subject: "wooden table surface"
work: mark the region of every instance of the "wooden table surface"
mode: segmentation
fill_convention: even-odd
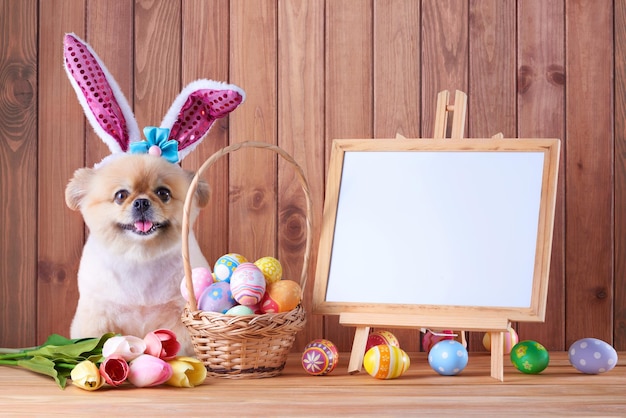
[[[23,370],[4,366],[0,368],[0,415],[5,416],[157,416],[202,417],[233,416],[273,417],[278,416],[424,416],[428,414],[455,416],[607,416],[626,417],[626,353],[619,353],[618,365],[612,371],[598,375],[582,375],[569,364],[566,352],[551,353],[550,364],[540,375],[526,375],[515,370],[506,357],[504,383],[489,377],[490,357],[484,353],[470,353],[469,366],[458,376],[440,376],[431,369],[424,353],[411,353],[411,367],[402,377],[392,380],[376,380],[364,372],[353,375],[347,373],[348,353],[342,353],[338,367],[328,376],[308,376],[302,368],[299,354],[292,354],[283,373],[277,377],[262,379],[234,379],[210,378],[200,387],[185,389],[164,386],[142,389],[126,386],[119,388],[103,388],[94,392],[87,392],[70,385],[64,390],[59,389],[52,379]]]

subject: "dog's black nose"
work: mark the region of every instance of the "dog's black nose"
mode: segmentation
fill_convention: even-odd
[[[143,212],[150,208],[151,204],[150,200],[141,198],[142,199],[136,199],[133,203],[133,205],[134,209],[140,211],[138,212]]]

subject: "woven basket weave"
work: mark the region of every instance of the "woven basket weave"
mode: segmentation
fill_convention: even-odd
[[[193,179],[186,197],[184,209],[182,240],[182,252],[187,290],[190,297],[181,317],[190,335],[197,358],[202,361],[206,368],[209,376],[228,378],[264,378],[279,375],[283,369],[297,333],[304,328],[306,321],[305,312],[301,304],[294,309],[285,313],[234,316],[198,310],[191,277],[192,269],[189,258],[189,222],[192,199],[202,174],[220,158],[243,148],[267,149],[279,155],[294,167],[305,196],[306,206],[306,242],[300,282],[302,293],[305,289],[311,248],[311,216],[312,206],[309,187],[302,169],[288,153],[275,145],[259,142],[242,142],[223,148],[215,153],[204,162]]]

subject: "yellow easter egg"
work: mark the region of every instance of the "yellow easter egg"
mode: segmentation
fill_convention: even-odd
[[[279,261],[275,258],[270,256],[266,256],[261,258],[253,263],[262,271],[265,278],[267,284],[276,282],[282,279],[283,270],[281,265]]]
[[[370,375],[378,379],[393,379],[402,375],[410,367],[410,359],[406,352],[398,347],[384,344],[370,348],[365,354],[363,362],[363,366]]]

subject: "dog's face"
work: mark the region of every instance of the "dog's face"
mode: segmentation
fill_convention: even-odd
[[[116,253],[147,259],[157,256],[180,245],[184,201],[193,175],[174,164],[167,162],[164,158],[143,154],[124,154],[111,159],[97,168],[84,168],[77,170],[66,188],[66,203],[72,210],[80,210],[89,229],[105,247]],[[205,182],[200,182],[197,188],[195,202],[197,208],[207,205],[209,195],[208,186]]]

